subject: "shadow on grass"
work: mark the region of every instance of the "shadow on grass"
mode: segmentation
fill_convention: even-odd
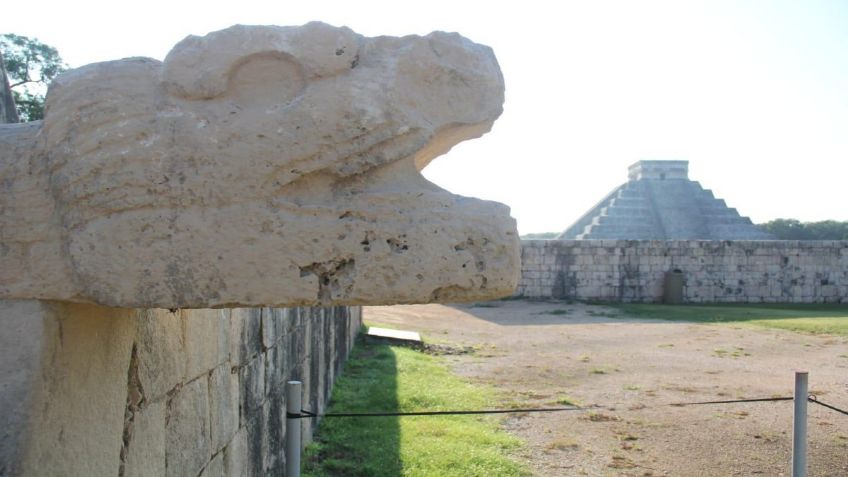
[[[323,418],[316,433],[316,440],[307,447],[303,475],[315,477],[362,477],[399,476],[402,472],[400,453],[400,426],[398,417],[381,417],[377,418]],[[397,364],[395,355],[387,345],[364,344],[360,337],[345,367],[344,374],[336,381],[328,412],[365,412],[377,410],[395,411],[399,409],[397,394]]]
[[[439,416],[350,418],[342,417],[326,417],[319,427],[315,442],[307,448],[306,476],[376,476],[503,477],[523,477],[529,473],[512,455],[522,445],[518,439],[499,430],[497,418],[486,416],[447,415]],[[329,412],[432,411],[486,409],[495,405],[495,389],[470,383],[452,373],[440,358],[410,348],[364,343],[360,340],[335,387]]]

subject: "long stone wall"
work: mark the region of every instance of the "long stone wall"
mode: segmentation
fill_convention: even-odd
[[[191,310],[127,309],[56,302],[0,300],[0,321],[3,325],[0,373],[0,475],[171,476],[196,477],[282,475],[284,471],[285,411],[284,383],[293,378],[304,382],[304,408],[323,411],[361,323],[361,307]],[[311,438],[314,420],[301,420],[306,441]]]
[[[522,275],[516,295],[532,298],[550,298],[607,301],[612,302],[661,302],[663,295],[666,273],[680,271],[683,279],[683,301],[691,303],[731,302],[772,303],[848,303],[848,241],[650,241],[628,240],[524,240],[522,244]]]

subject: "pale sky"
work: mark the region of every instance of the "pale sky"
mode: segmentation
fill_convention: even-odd
[[[848,4],[845,0],[579,1],[321,1],[143,1],[135,2],[68,0],[33,3],[0,16],[0,32],[32,36],[55,47],[71,66],[131,56],[163,58],[171,47],[188,34],[200,35],[235,24],[299,25],[314,20],[349,27],[366,36],[424,34],[434,30],[456,31],[495,50],[506,80],[505,112],[487,136],[459,145],[425,169],[425,177],[455,193],[503,202],[509,205],[522,233],[563,230],[626,178],[627,166],[640,159],[690,160],[690,176],[756,222],[780,218],[848,220],[845,201],[848,178]]]

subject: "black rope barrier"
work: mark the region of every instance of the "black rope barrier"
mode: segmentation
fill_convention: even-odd
[[[577,407],[579,406],[555,408],[497,409],[487,410],[465,410],[431,411],[389,412],[358,412],[317,414],[307,410],[303,410],[299,413],[286,413],[287,418],[295,419],[333,417],[345,418],[354,417],[389,417],[422,416],[469,415],[496,414],[528,413],[604,410],[615,411],[615,407],[594,406]],[[723,400],[690,402],[668,403],[655,406],[646,406],[636,409],[629,409],[633,411],[666,406],[679,407],[694,405],[706,405],[763,402],[790,401],[794,399],[793,397],[770,397],[762,398]],[[832,407],[818,401],[813,401],[819,404]],[[839,409],[832,408],[840,412],[846,412]]]
[[[793,397],[773,397],[769,398],[763,398],[743,399],[727,400],[707,401],[695,402],[673,403],[668,404],[669,406],[680,407],[694,405],[726,404],[735,403],[769,402],[778,401],[790,401],[794,399]]]
[[[808,401],[830,409],[837,412],[841,413],[848,416],[848,411],[841,409],[829,404],[827,404],[818,400],[817,396],[811,394],[808,398]]]

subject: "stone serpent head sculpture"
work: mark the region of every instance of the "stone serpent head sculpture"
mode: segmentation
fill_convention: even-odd
[[[125,307],[213,307],[220,306],[377,304],[472,300],[510,294],[518,279],[520,257],[515,222],[502,204],[455,196],[422,178],[420,169],[459,142],[485,134],[502,111],[504,82],[492,50],[454,34],[436,32],[426,36],[366,38],[347,29],[314,22],[300,27],[236,26],[201,37],[191,36],[176,45],[164,61],[134,58],[89,65],[65,73],[50,86],[44,122],[0,126],[0,298],[33,298],[88,302]]]

